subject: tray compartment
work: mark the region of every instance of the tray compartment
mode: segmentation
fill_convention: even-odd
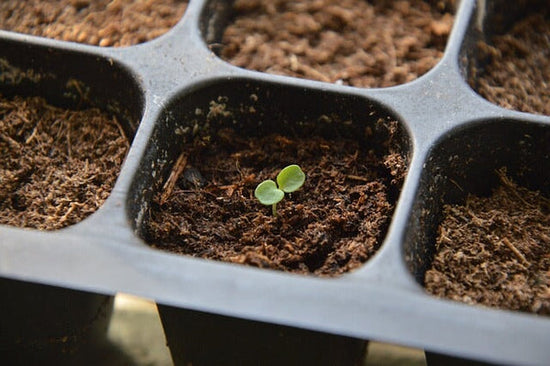
[[[421,180],[404,247],[407,263],[412,274],[420,285],[424,284],[425,273],[429,269],[436,250],[435,244],[439,226],[442,220],[443,206],[447,204],[462,204],[468,195],[488,197],[501,182],[497,171],[505,166],[507,176],[521,187],[540,192],[543,196],[548,197],[550,193],[550,176],[547,167],[550,160],[550,152],[546,143],[550,137],[550,129],[548,125],[517,120],[508,119],[480,121],[459,127],[439,140],[432,149],[425,165]],[[448,364],[459,364],[468,360],[427,352],[427,357],[429,365]],[[541,317],[541,323],[549,320]],[[476,364],[485,364],[478,360]],[[517,259],[513,255],[511,260]]]
[[[21,0],[0,3],[0,29],[60,40],[75,42],[106,47],[114,47],[129,46],[149,41],[158,37],[170,30],[183,15],[188,1],[184,0],[177,0],[133,1],[125,0],[113,2],[108,0],[90,1],[60,1],[53,3],[30,0]]]
[[[80,352],[104,342],[113,306],[113,297],[81,291],[14,280],[0,279],[0,289],[2,293],[0,325],[0,358],[9,365],[69,364]]]
[[[549,103],[550,99],[547,84],[550,80],[549,76],[550,64],[548,57],[550,30],[548,19],[550,15],[550,7],[546,1],[519,1],[511,3],[499,0],[478,2],[477,14],[470,25],[466,39],[462,46],[463,75],[471,87],[481,96],[495,105],[512,110],[543,115],[550,115]]]
[[[550,152],[547,146],[550,130],[547,125],[513,120],[487,120],[459,127],[443,138],[434,145],[427,160],[422,176],[404,247],[408,266],[412,274],[420,285],[433,255],[435,236],[440,222],[443,205],[463,202],[468,194],[487,196],[499,185],[499,179],[495,171],[506,166],[508,175],[519,185],[532,190],[537,190],[547,197],[550,193],[550,172],[545,168],[550,160]]]
[[[137,233],[150,243],[156,243],[149,231],[150,209],[159,209],[152,199],[163,187],[181,153],[197,136],[213,140],[219,133],[231,128],[236,134],[230,136],[237,145],[270,133],[279,133],[289,138],[323,136],[329,140],[341,138],[361,139],[375,156],[383,156],[391,149],[401,154],[403,164],[407,163],[410,150],[407,132],[383,107],[358,96],[327,93],[311,89],[293,87],[244,79],[245,80],[216,81],[179,96],[170,103],[159,119],[141,164],[140,174],[134,180],[129,208]],[[256,364],[259,359],[270,364],[357,364],[364,353],[365,342],[358,339],[227,317],[164,306],[158,306],[174,360],[178,364],[217,364],[223,359],[226,364]],[[397,201],[400,186],[397,182],[388,193],[393,203]],[[407,166],[403,166],[393,179],[402,183]],[[268,210],[258,204],[255,210]],[[290,157],[297,152],[289,148]],[[242,170],[247,165],[243,159]],[[383,240],[383,235],[379,240],[378,247]],[[218,350],[214,355],[210,349]],[[236,338],[230,334],[240,334]],[[208,133],[202,134],[201,129]]]
[[[361,365],[366,355],[367,342],[356,338],[334,335],[291,327],[235,318],[159,305],[159,311],[173,360],[176,365],[255,365],[259,364],[268,365]]]
[[[360,164],[368,164],[373,174],[362,178],[349,173],[345,182],[346,186],[357,186],[369,179],[383,181],[387,188],[384,194],[390,205],[394,205],[398,197],[401,183],[405,176],[409,150],[407,136],[402,126],[382,107],[357,96],[322,93],[312,90],[246,80],[237,80],[228,82],[218,82],[213,85],[201,88],[178,98],[169,106],[160,118],[146,152],[139,175],[134,178],[133,198],[129,203],[130,213],[138,233],[156,247],[162,248],[167,240],[188,240],[175,234],[178,239],[157,238],[154,224],[147,221],[157,212],[163,209],[157,198],[153,205],[153,197],[159,190],[166,189],[166,182],[180,156],[186,156],[187,168],[201,170],[201,162],[188,155],[197,150],[191,145],[204,143],[207,147],[204,159],[208,157],[209,141],[219,141],[229,151],[222,153],[229,159],[251,140],[270,135],[281,141],[281,146],[288,143],[288,157],[282,158],[279,166],[262,155],[253,155],[265,160],[266,165],[274,170],[293,163],[300,164],[299,156],[309,156],[287,140],[309,138],[313,136],[322,136],[328,145],[333,140],[346,139],[359,142],[354,154],[364,154],[366,161]],[[256,171],[253,165],[245,156],[237,164],[255,181],[239,188],[246,206],[251,201],[254,188],[263,178],[271,177],[271,173]],[[376,239],[378,248],[383,239],[390,220],[386,220],[385,224],[379,227],[380,234]],[[355,201],[360,193],[342,193],[342,199]],[[219,178],[202,177],[214,185],[231,185],[231,182],[219,183]],[[183,187],[187,182],[180,182],[178,187],[183,194],[194,187]],[[262,205],[251,205],[250,211],[265,210]],[[336,240],[344,239],[349,233],[337,234]],[[359,235],[357,228],[350,231],[349,235]],[[189,253],[170,246],[170,251]],[[288,208],[287,216],[293,214],[292,208]],[[232,140],[226,147],[224,139]],[[216,200],[222,200],[227,195],[223,194]],[[228,205],[240,205],[231,201]],[[346,171],[343,165],[338,169]],[[248,216],[248,210],[241,213]],[[314,272],[326,276],[324,272]],[[263,174],[261,178],[255,174]]]
[[[4,163],[7,204],[5,214],[15,218],[1,222],[16,226],[52,230],[77,223],[99,208],[110,194],[142,113],[143,103],[140,88],[129,72],[109,59],[62,50],[52,50],[45,47],[18,44],[14,42],[0,41],[0,93],[8,102],[2,109],[2,119],[6,118],[2,148],[6,153],[19,146],[24,155],[18,159],[17,151]],[[41,174],[47,175],[57,187],[48,194],[39,191],[44,189],[36,177]],[[46,102],[39,101],[31,97],[42,97]],[[29,200],[41,200],[40,206]]]
[[[415,0],[400,2],[347,0],[342,3],[329,0],[323,2],[305,1],[298,3],[290,1],[278,1],[274,3],[213,0],[208,2],[201,16],[201,29],[206,44],[220,57],[236,66],[251,70],[358,87],[388,87],[409,82],[424,74],[436,65],[442,56],[448,36],[452,28],[456,1],[431,1]]]

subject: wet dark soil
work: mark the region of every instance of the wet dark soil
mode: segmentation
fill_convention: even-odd
[[[185,10],[188,1],[184,0],[62,0],[51,1],[30,0],[9,0],[0,2],[0,29],[39,36],[94,45],[119,47],[132,45],[145,42],[156,38],[165,33],[179,21]]]
[[[37,97],[27,98],[17,97],[10,99],[0,96],[0,223],[20,227],[27,227],[45,230],[59,229],[78,222],[97,210],[109,196],[128,148],[129,143],[116,119],[96,109],[68,110],[48,105],[44,99]]]
[[[547,2],[533,2],[542,4],[534,7],[523,17],[512,24],[506,32],[493,36],[489,43],[481,43],[478,48],[481,55],[480,59],[484,66],[478,69],[472,68],[469,79],[472,86],[484,97],[490,101],[505,108],[531,113],[546,115],[550,115],[550,7]]]
[[[184,149],[163,189],[156,194],[145,221],[144,237],[153,247],[182,254],[290,272],[328,276],[338,275],[358,267],[373,255],[384,239],[407,167],[404,156],[388,148],[385,154],[374,153],[372,146],[349,138],[330,139],[314,135],[298,137],[273,133],[262,137],[252,137],[230,128],[224,128],[195,141]],[[277,206],[277,216],[273,216],[271,207],[260,204],[254,197],[255,187],[265,179],[274,179],[279,171],[289,164],[299,164],[306,175],[306,182],[300,190],[286,196]],[[390,135],[395,133],[396,122],[380,121],[378,127]],[[366,128],[364,137],[367,141],[375,129]]]
[[[518,186],[507,177],[504,170],[500,170],[499,175],[502,183],[490,197],[468,196],[464,205],[445,205],[444,210],[444,219],[440,226],[436,244],[436,254],[431,267],[425,275],[425,285],[427,290],[434,295],[467,303],[546,315],[550,315],[550,200],[537,191],[532,191]]]
[[[408,1],[318,0],[293,1],[285,0],[237,0],[234,5],[235,17],[225,30],[222,41],[221,56],[236,66],[259,71],[360,87],[385,87],[404,83],[415,79],[430,70],[441,58],[452,26],[455,1],[432,1],[412,0]]]

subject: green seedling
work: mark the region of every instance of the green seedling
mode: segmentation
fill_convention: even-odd
[[[290,193],[299,189],[303,184],[305,180],[305,174],[298,165],[289,165],[280,171],[276,178],[277,183],[269,179],[262,182],[257,186],[254,193],[256,198],[263,204],[272,206],[272,211],[274,216],[277,216],[276,207],[277,203],[281,201],[284,197],[284,193]]]

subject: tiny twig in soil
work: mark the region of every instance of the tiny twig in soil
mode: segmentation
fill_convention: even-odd
[[[464,190],[455,180],[451,179],[448,180],[455,185],[460,191],[464,192]]]
[[[519,200],[527,206],[531,208],[532,208],[536,207],[534,205],[528,202],[519,194],[517,186],[511,179],[507,177],[506,172],[507,174],[507,170],[504,168],[500,168],[502,169],[496,170],[496,173],[499,178],[504,186],[510,190]]]
[[[355,175],[346,175],[347,178],[352,180],[356,180],[366,182],[370,182],[370,180],[364,177],[359,176]]]
[[[530,264],[520,251],[506,238],[503,238],[502,241],[517,257],[520,261],[521,262],[528,267],[530,266]]]
[[[237,187],[238,186],[234,184],[232,185],[228,185],[217,187],[220,189],[225,191],[227,196],[230,197],[232,196],[234,192]]]
[[[61,223],[66,221],[71,213],[78,207],[84,207],[85,205],[84,203],[72,202],[71,202],[68,209],[67,210],[57,221]]]
[[[468,208],[467,211],[467,213],[471,216],[472,220],[473,221],[475,225],[479,226],[483,226],[485,220],[481,219],[474,214],[471,209]]]
[[[27,144],[27,145],[36,137],[38,128],[40,123],[40,120],[35,126],[30,136],[25,140],[25,144]]]
[[[71,159],[72,161],[72,157],[71,138],[71,128],[70,123],[67,127],[67,133],[66,131],[67,137],[67,155],[70,161]]]
[[[322,73],[318,71],[314,68],[308,65],[301,63],[300,62],[296,60],[297,64],[293,67],[296,67],[296,72],[301,72],[305,74],[306,75],[312,75],[319,80],[325,82],[329,83],[332,82],[331,79],[326,76]]]
[[[129,147],[129,140],[125,132],[125,131],[122,126],[119,122],[115,115],[114,117],[113,115],[113,121],[119,130],[120,134],[124,137],[127,147]]]
[[[185,168],[187,164],[187,157],[185,153],[182,153],[178,158],[170,174],[163,187],[163,191],[160,198],[160,204],[163,205],[167,200],[171,194],[179,177]]]
[[[0,133],[0,138],[7,142],[8,144],[12,146],[12,148],[20,149],[21,147],[19,143],[15,140],[9,136],[5,135]]]

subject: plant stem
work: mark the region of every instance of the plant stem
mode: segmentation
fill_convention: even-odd
[[[275,217],[277,216],[276,207],[277,204],[276,203],[272,205],[272,212],[274,217]]]

